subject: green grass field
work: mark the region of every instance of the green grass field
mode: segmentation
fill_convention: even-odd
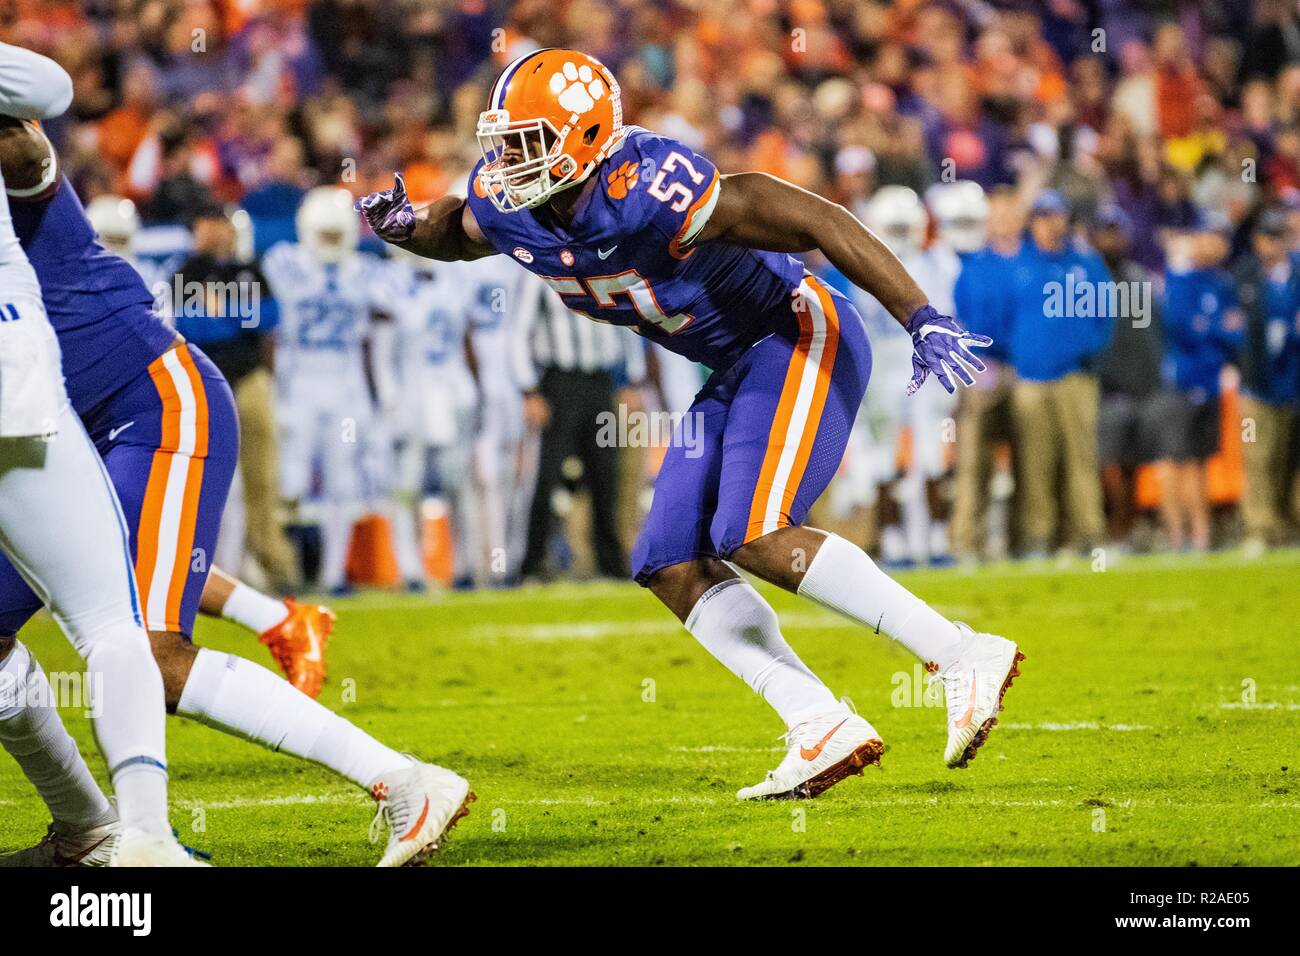
[[[906,583],[948,615],[1015,638],[1028,656],[991,740],[967,771],[942,766],[943,710],[919,705],[913,659],[901,649],[790,595],[770,592],[792,644],[837,693],[847,694],[883,734],[888,748],[882,765],[810,802],[740,804],[733,795],[780,760],[779,724],[768,708],[702,650],[648,594],[631,585],[565,585],[509,592],[412,598],[373,594],[341,603],[323,702],[389,743],[467,774],[480,798],[435,865],[571,864],[1172,865],[1297,864],[1300,852],[1300,553],[1289,551],[1248,566],[1231,557],[1131,559],[1107,571],[999,566],[976,573],[928,572],[905,576]],[[324,770],[175,719],[169,725],[174,820],[184,841],[212,852],[216,865],[372,865],[379,853],[366,842],[372,802]],[[0,848],[24,846],[44,833],[45,812],[11,762],[0,780]],[[47,669],[75,669],[77,659],[45,617],[23,635]],[[256,640],[223,622],[201,621],[199,641],[271,664]],[[64,712],[98,775],[104,770],[79,712]]]

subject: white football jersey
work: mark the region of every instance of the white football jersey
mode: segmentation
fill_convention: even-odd
[[[459,269],[452,263],[433,262],[423,269],[406,261],[396,260],[388,264],[384,287],[385,302],[382,308],[395,322],[393,373],[400,400],[399,413],[404,420],[396,424],[404,432],[431,444],[447,444],[456,437],[445,426],[455,419],[453,412],[472,407],[476,399],[474,382],[465,353],[465,340],[469,325],[469,295],[471,291]]]
[[[894,477],[900,428],[907,425],[912,435],[913,469],[929,478],[939,477],[947,467],[944,422],[952,412],[956,398],[947,394],[937,382],[929,382],[917,393],[908,397],[906,389],[913,372],[911,361],[913,347],[910,335],[875,299],[862,292],[857,297],[872,341],[873,367],[864,402],[864,413],[858,416],[856,427],[868,431],[873,472],[880,483]],[[925,250],[899,257],[903,265],[914,278],[934,308],[945,315],[954,314],[954,288],[962,265],[956,253],[944,243],[935,243]]]
[[[922,289],[935,309],[946,316],[954,313],[954,289],[961,267],[957,254],[944,243],[936,243],[924,250],[900,256],[901,263]],[[864,318],[869,336],[874,345],[890,338],[904,338],[910,340],[907,332],[877,300],[864,291],[854,288],[854,298]]]
[[[323,263],[301,245],[281,242],[268,251],[261,266],[279,309],[279,322],[276,332],[277,370],[293,377],[303,372],[318,378],[323,388],[331,388],[331,377],[364,375],[362,344],[367,335],[373,312],[383,309],[383,262],[370,255],[356,254],[337,264]]]
[[[479,370],[479,376],[485,391],[490,395],[517,393],[510,364],[511,304],[521,268],[505,257],[495,256],[472,261],[455,263],[453,267],[458,281],[464,285],[471,334]]]
[[[57,336],[45,312],[39,281],[16,235],[2,175],[0,178],[0,438],[53,435],[60,411],[67,403]]]
[[[0,289],[4,295],[15,297],[20,295],[40,300],[41,290],[36,274],[20,244],[14,226],[2,175],[0,175]]]
[[[522,397],[511,365],[512,341],[515,334],[514,305],[516,287],[524,270],[509,257],[494,256],[455,264],[457,279],[465,284],[471,337],[477,366],[481,401],[480,438],[497,449],[490,457],[496,458],[492,463],[480,462],[480,468],[506,467],[505,462],[514,458],[514,446],[523,434]]]

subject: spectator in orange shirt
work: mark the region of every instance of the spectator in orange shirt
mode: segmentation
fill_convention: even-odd
[[[149,131],[150,122],[158,105],[154,91],[155,79],[153,68],[140,62],[128,72],[124,80],[121,105],[105,116],[98,126],[98,148],[103,158],[112,165],[118,175],[124,174],[136,150]]]
[[[1184,31],[1177,24],[1166,24],[1157,31],[1155,41],[1157,120],[1161,136],[1165,138],[1185,137],[1192,132],[1195,120],[1195,106],[1200,83],[1196,69],[1189,52]]]

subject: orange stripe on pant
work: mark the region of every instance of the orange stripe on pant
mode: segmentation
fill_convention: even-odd
[[[183,594],[190,570],[194,538],[208,442],[208,410],[203,384],[187,347],[180,347],[178,354],[195,398],[195,450],[189,461],[185,483],[181,519],[177,539],[176,561],[172,570],[166,608],[168,630],[179,629]],[[210,556],[203,556],[205,564],[211,560]]]
[[[187,347],[182,344],[155,360],[148,370],[162,403],[161,440],[152,460],[137,529],[136,575],[148,629],[156,631],[179,631],[182,602],[189,571],[203,477],[204,459],[208,452],[208,409],[203,383]],[[158,602],[149,598],[158,582],[166,588],[163,621],[150,611]],[[183,423],[188,404],[193,417],[192,454],[182,450],[182,444],[190,444]],[[174,531],[165,531],[166,513],[179,507]],[[171,541],[163,542],[163,534],[175,535]],[[158,568],[160,561],[168,561],[168,567]],[[167,367],[170,355],[173,367]]]
[[[838,348],[839,320],[830,292],[820,280],[809,276],[803,283],[814,295],[821,314],[820,351],[814,368],[809,364],[818,345],[818,317],[805,291],[803,307],[797,309],[800,325],[800,334],[790,361],[751,505],[744,541],[749,543],[776,528],[766,528],[776,483],[780,482],[780,504],[774,527],[784,527],[806,470],[825,405]],[[782,458],[796,442],[788,474],[780,476]],[[806,409],[799,410],[800,393],[811,389]],[[810,375],[816,377],[810,382],[806,381]]]
[[[160,398],[163,407],[160,444],[153,457],[136,533],[137,542],[135,572],[142,609],[148,607],[154,567],[157,562],[159,529],[170,468],[171,456],[178,446],[179,434],[180,401],[169,373],[160,357],[149,366],[148,371]]]

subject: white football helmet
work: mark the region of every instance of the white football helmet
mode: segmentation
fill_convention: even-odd
[[[355,254],[360,235],[359,217],[353,208],[353,197],[347,190],[332,186],[321,186],[308,191],[300,206],[296,218],[298,241],[323,263],[337,263]]]
[[[255,226],[249,213],[243,209],[235,209],[230,216],[230,220],[235,232],[235,259],[242,264],[252,262],[255,256]]]
[[[927,216],[925,208],[915,191],[905,186],[889,185],[879,189],[864,208],[865,224],[897,255],[901,256],[918,252],[923,248],[926,236]]]
[[[987,242],[988,201],[983,188],[973,181],[964,180],[948,183],[939,183],[929,189],[926,196],[928,207],[935,218],[939,237],[957,252],[974,252],[983,247]]]
[[[133,240],[140,227],[140,219],[135,205],[129,198],[113,195],[102,195],[92,200],[86,207],[87,218],[99,236],[102,245],[111,252],[124,258],[130,258]]]

